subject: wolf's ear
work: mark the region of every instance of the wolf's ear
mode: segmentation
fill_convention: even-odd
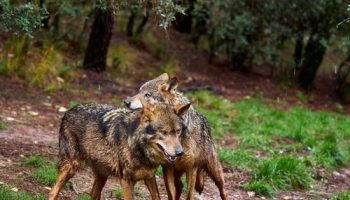
[[[156,78],[164,81],[168,81],[169,79],[169,75],[166,73],[164,73],[162,74]]]
[[[142,105],[143,109],[143,114],[145,121],[152,121],[150,120],[154,119],[154,114],[155,106],[150,103],[144,99],[142,98],[140,98],[140,101]]]
[[[180,104],[175,106],[174,109],[175,113],[179,116],[181,117],[182,116],[186,114],[191,105],[191,103],[187,103],[189,104]]]
[[[161,90],[161,91],[173,93],[176,91],[178,84],[178,79],[175,77],[172,78],[167,81],[167,83],[165,83],[160,86]]]

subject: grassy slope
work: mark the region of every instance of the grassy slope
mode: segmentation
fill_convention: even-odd
[[[314,112],[304,108],[298,107],[292,107],[286,110],[282,110],[269,105],[275,102],[265,102],[255,99],[247,99],[234,103],[213,95],[205,91],[198,92],[189,94],[190,97],[198,100],[196,107],[199,111],[205,114],[211,125],[214,138],[231,137],[236,139],[238,144],[235,148],[219,147],[219,155],[222,162],[232,166],[246,170],[251,173],[251,181],[244,186],[248,190],[252,190],[261,195],[273,196],[279,190],[309,189],[314,182],[314,176],[317,168],[323,168],[332,169],[348,164],[350,156],[350,117],[334,113],[324,112]]]

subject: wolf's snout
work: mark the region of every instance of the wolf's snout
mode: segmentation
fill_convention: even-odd
[[[123,100],[124,105],[129,108],[131,103],[131,101],[130,97],[127,97],[127,98]]]
[[[181,156],[185,153],[184,152],[181,146],[178,146],[175,151],[176,156]]]

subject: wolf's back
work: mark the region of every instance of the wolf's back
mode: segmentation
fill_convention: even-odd
[[[103,132],[105,127],[103,124],[103,116],[108,112],[115,109],[115,107],[109,105],[103,104],[82,104],[74,107],[67,111],[63,116],[59,133],[59,156],[60,160],[80,158],[79,141],[82,137],[83,138],[87,128],[90,126],[96,127],[97,134]]]

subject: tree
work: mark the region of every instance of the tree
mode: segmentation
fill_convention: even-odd
[[[106,64],[106,60],[108,49],[112,35],[114,20],[113,12],[114,12],[111,1],[103,2],[95,6],[95,13],[88,44],[86,50],[83,64],[84,68],[92,70],[97,72],[101,72],[105,70],[107,65]]]
[[[325,0],[314,6],[319,6],[318,10],[321,12],[315,16],[314,16],[310,34],[308,42],[307,42],[303,56],[303,62],[301,63],[301,67],[298,78],[298,82],[300,86],[304,89],[311,89],[315,77],[318,69],[321,63],[327,48],[326,44],[329,40],[335,30],[337,25],[344,15],[345,11],[344,7],[344,2],[340,0]]]
[[[41,8],[36,4],[31,2],[22,4],[14,4],[16,5],[10,4],[10,0],[0,0],[0,26],[3,30],[7,32],[11,32],[17,34],[24,34],[29,37],[33,37],[33,33],[36,29],[40,28],[42,24],[42,20],[47,14],[46,8]]]

